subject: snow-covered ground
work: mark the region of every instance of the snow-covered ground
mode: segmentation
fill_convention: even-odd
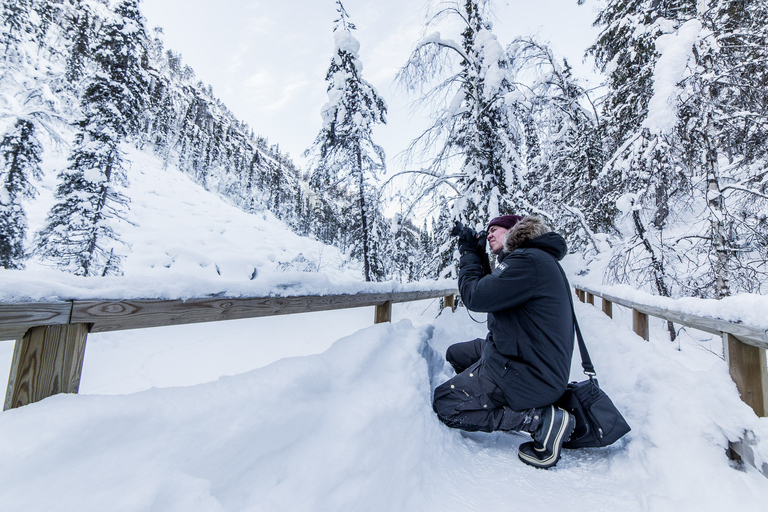
[[[526,435],[465,433],[442,426],[430,408],[430,391],[450,374],[442,356],[449,343],[484,335],[484,325],[472,321],[464,309],[437,315],[435,300],[395,306],[393,324],[370,325],[373,308],[212,324],[208,332],[176,327],[91,336],[88,342],[81,395],[60,395],[0,415],[0,510],[115,511],[361,511],[571,510],[576,511],[763,511],[768,497],[768,480],[754,470],[732,468],[725,454],[728,439],[736,440],[744,428],[751,428],[759,438],[768,439],[768,419],[759,419],[740,401],[723,360],[685,335],[680,345],[663,341],[663,328],[649,343],[641,340],[626,326],[603,315],[597,308],[577,302],[577,310],[601,383],[624,413],[634,430],[624,439],[609,448],[566,451],[557,468],[545,472],[519,463],[515,451]],[[575,359],[571,376],[580,379],[580,369]],[[6,348],[0,364],[7,366],[9,353]]]

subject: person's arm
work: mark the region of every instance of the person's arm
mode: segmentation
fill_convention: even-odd
[[[515,253],[504,259],[503,266],[497,268],[489,275],[484,275],[482,267],[481,255],[468,251],[463,254],[460,261],[459,282],[459,289],[462,300],[469,310],[480,312],[494,312],[516,306],[531,298],[537,279],[535,268],[531,256],[524,253]]]

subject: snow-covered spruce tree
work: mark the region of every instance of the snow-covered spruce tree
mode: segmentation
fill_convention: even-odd
[[[70,166],[59,174],[60,183],[55,194],[56,202],[49,213],[44,227],[37,237],[37,251],[44,258],[53,262],[61,269],[83,276],[120,274],[120,241],[113,224],[121,218],[128,203],[127,197],[119,191],[118,187],[128,185],[120,143],[137,130],[144,106],[145,74],[142,62],[146,46],[143,22],[136,0],[123,0],[115,9],[114,17],[106,21],[93,53],[99,69],[83,93],[81,104],[84,119],[77,123],[78,131],[69,160]]]
[[[692,40],[675,39],[680,27],[695,14],[695,3],[688,0],[672,0],[665,2],[650,0],[611,0],[599,15],[596,23],[605,27],[591,50],[599,67],[608,74],[609,91],[602,114],[603,140],[609,158],[598,178],[597,212],[613,219],[613,229],[621,235],[606,277],[611,281],[650,286],[652,291],[664,296],[679,295],[686,280],[667,260],[678,260],[676,239],[664,234],[679,221],[676,216],[690,203],[690,174],[683,164],[680,142],[674,130],[677,118],[674,108],[670,111],[668,105],[675,104],[675,82],[682,78],[685,62],[675,70],[677,75],[659,73],[671,69],[667,64],[659,65],[661,41],[690,52]],[[673,202],[681,207],[677,212],[671,208]],[[649,107],[653,97],[657,106]]]
[[[77,83],[84,76],[86,64],[91,58],[91,38],[94,36],[92,22],[94,17],[89,6],[87,5],[80,5],[71,13],[69,23],[71,27],[71,33],[69,39],[69,48],[67,53],[66,72],[66,77],[70,82]]]
[[[9,51],[17,44],[26,39],[22,34],[26,32],[31,32],[32,28],[30,21],[30,15],[34,13],[30,0],[3,0],[2,7],[2,20],[3,26],[2,39],[0,42],[4,45],[6,59],[10,55]]]
[[[416,281],[424,277],[426,259],[432,251],[429,243],[425,243],[424,236],[429,237],[425,222],[423,231],[419,230],[409,219],[400,214],[396,214],[392,220],[390,230],[392,234],[386,245],[387,262],[389,266],[388,274],[404,282]]]
[[[24,242],[27,226],[26,218],[21,199],[25,197],[34,197],[36,190],[29,179],[40,177],[40,167],[42,147],[36,137],[34,124],[27,119],[19,119],[0,141],[0,150],[3,166],[0,170],[0,227],[0,266],[10,269],[23,268],[25,259]]]
[[[108,81],[122,89],[122,93],[113,96],[114,105],[122,118],[126,135],[135,135],[140,127],[144,113],[144,107],[147,102],[146,93],[148,88],[147,65],[149,40],[144,25],[144,19],[138,6],[140,0],[123,0],[115,7],[115,19],[107,22],[102,29],[101,40],[94,50],[94,59],[104,71]]]
[[[768,269],[765,262],[768,257],[768,161],[768,40],[768,6],[763,2],[738,2],[712,1],[691,22],[692,30],[699,30],[694,53],[698,70],[686,78],[681,110],[681,132],[691,164],[697,171],[704,197],[706,222],[701,224],[691,246],[690,266],[707,270],[696,273],[692,282],[693,294],[721,298],[735,292],[762,292],[768,284]]]
[[[37,0],[34,5],[34,8],[38,16],[38,21],[36,24],[36,30],[35,39],[40,49],[46,44],[46,38],[48,31],[55,23],[55,19],[61,12],[60,7],[61,0]]]
[[[424,162],[418,170],[406,171],[413,176],[410,189],[421,191],[415,200],[431,199],[433,207],[445,208],[449,205],[437,205],[450,191],[450,218],[479,229],[493,216],[525,211],[529,206],[524,197],[523,166],[525,115],[510,98],[514,89],[508,58],[492,31],[490,20],[491,0],[464,0],[439,3],[438,11],[427,25],[427,30],[446,19],[462,24],[461,42],[443,38],[437,31],[421,40],[398,76],[399,81],[408,91],[421,93],[420,104],[431,108],[433,115],[432,125],[409,146],[407,153],[409,162]],[[438,272],[446,277],[455,273],[453,240],[449,237],[450,228],[444,233],[437,233],[436,249],[444,253]]]
[[[340,200],[348,199],[342,207],[351,253],[362,259],[365,281],[385,279],[385,272],[381,260],[379,234],[385,227],[379,201],[378,176],[384,169],[385,157],[383,149],[372,141],[372,127],[378,123],[385,124],[386,105],[373,86],[362,78],[362,65],[358,57],[359,43],[351,33],[355,28],[341,2],[337,0],[337,10],[339,14],[334,27],[335,49],[326,77],[328,101],[322,108],[323,125],[312,147],[307,153],[313,155],[310,185],[317,191],[329,191],[343,187],[347,192],[336,196]]]

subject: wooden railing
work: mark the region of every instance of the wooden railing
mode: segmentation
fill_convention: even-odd
[[[632,309],[634,332],[644,339],[649,341],[648,316],[656,317],[691,328],[722,336],[724,357],[742,400],[750,406],[759,417],[768,417],[768,368],[766,360],[766,349],[768,349],[768,331],[739,323],[667,309],[614,296],[579,285],[576,289],[576,294],[582,302],[594,304],[594,297],[602,298],[602,310],[609,316],[613,317],[613,305],[617,304]],[[746,462],[755,466],[755,460],[749,439],[755,436],[745,435],[740,442],[731,443],[730,449]],[[756,468],[768,478],[768,463]]]
[[[375,306],[374,323],[391,322],[391,304],[428,299],[445,298],[444,306],[454,308],[455,289],[390,293],[367,293],[343,295],[234,298],[205,298],[185,300],[147,300],[101,301],[81,300],[47,303],[0,304],[0,339],[14,339],[15,343],[3,410],[19,407],[59,393],[78,393],[88,334],[138,328],[165,326],[362,307]]]

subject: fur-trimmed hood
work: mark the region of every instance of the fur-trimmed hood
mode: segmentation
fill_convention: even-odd
[[[552,232],[551,228],[547,225],[541,217],[535,216],[525,216],[522,220],[517,223],[510,229],[505,238],[504,243],[504,251],[510,253],[516,249],[524,247],[533,247],[538,248],[550,253],[559,260],[563,258],[567,253],[567,245],[565,241],[559,234]]]

